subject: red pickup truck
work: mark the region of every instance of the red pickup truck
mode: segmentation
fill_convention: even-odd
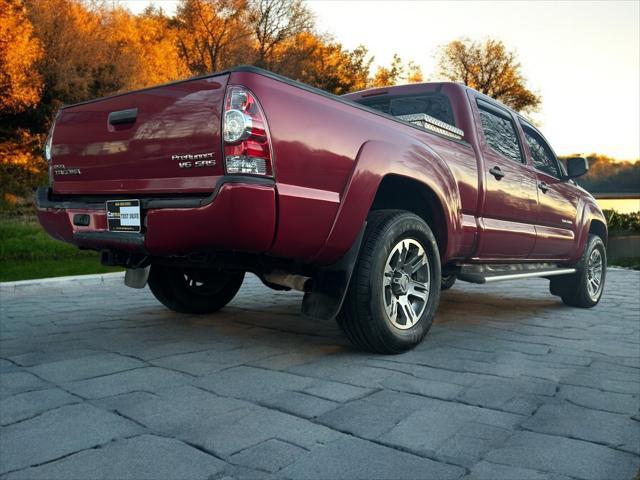
[[[570,158],[564,167],[538,129],[521,116],[492,99],[457,83],[430,83],[372,89],[339,97],[260,69],[245,67],[64,107],[59,111],[44,151],[50,166],[50,186],[37,191],[38,220],[53,237],[82,248],[100,251],[103,264],[126,266],[125,284],[139,289],[148,284],[155,297],[173,311],[204,314],[223,308],[239,290],[246,272],[254,272],[269,288],[304,290],[302,312],[308,316],[337,320],[349,339],[361,349],[383,353],[400,353],[420,343],[432,324],[442,289],[451,287],[455,279],[478,283],[530,277],[550,278],[550,291],[572,307],[592,307],[598,303],[605,285],[607,228],[605,218],[593,198],[570,179],[585,173],[588,167],[584,158]]]

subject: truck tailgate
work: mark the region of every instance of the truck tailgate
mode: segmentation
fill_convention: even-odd
[[[222,159],[221,117],[228,74],[193,79],[74,105],[61,109],[53,131],[51,144],[53,180],[53,193],[58,194],[81,195],[133,195],[191,193],[209,193],[213,191],[217,177],[224,174]]]

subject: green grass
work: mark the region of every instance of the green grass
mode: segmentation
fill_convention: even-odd
[[[73,246],[53,239],[46,234],[33,218],[13,218],[0,220],[0,281],[11,281],[62,276],[112,272],[122,270],[119,268],[102,266],[97,252],[80,250]]]
[[[122,269],[111,267],[106,267],[101,265],[98,258],[83,258],[81,257],[64,261],[57,259],[53,259],[30,261],[4,260],[0,261],[0,282],[23,280],[64,276],[114,272]]]
[[[13,216],[11,217],[0,217],[0,281],[11,281],[72,275],[103,273],[118,271],[123,269],[116,267],[105,267],[101,265],[98,252],[80,250],[73,246],[53,239],[47,235],[32,216]],[[640,257],[627,257],[611,261],[609,265],[613,265],[640,270]]]

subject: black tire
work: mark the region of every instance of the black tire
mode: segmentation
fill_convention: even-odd
[[[453,287],[453,286],[456,282],[457,278],[456,275],[452,274],[450,275],[442,276],[441,286],[441,290],[447,290]]]
[[[372,212],[368,217],[366,230],[344,303],[338,316],[338,323],[352,343],[360,349],[376,353],[393,354],[404,352],[420,343],[431,326],[440,300],[441,269],[438,247],[434,236],[428,225],[417,215],[401,210],[381,210]],[[396,301],[395,322],[399,322],[401,316],[407,319],[402,329],[396,326],[385,308],[385,302],[394,301],[389,295],[395,295],[390,285],[383,286],[396,274],[401,277],[405,268],[411,270],[408,252],[402,260],[402,252],[396,254],[397,257],[390,256],[405,239],[414,251],[416,256],[428,261],[414,265],[422,265],[414,275],[423,275],[419,280],[423,283],[427,264],[429,285],[428,293],[420,292],[426,296],[426,301],[417,301],[417,307],[413,313],[415,322],[410,322],[405,309]],[[398,258],[398,265],[402,267],[385,276],[385,266],[394,258]],[[403,297],[409,298],[405,281]],[[422,255],[417,245],[422,246]],[[408,281],[412,282],[412,277],[408,276]]]
[[[585,250],[581,259],[576,266],[577,272],[573,274],[554,277],[550,278],[550,291],[553,295],[560,296],[566,305],[582,308],[591,308],[598,304],[601,298],[605,285],[607,261],[605,245],[600,237],[595,235],[589,235]],[[599,259],[601,269],[599,272],[589,261],[594,258]],[[594,277],[597,277],[598,271],[600,276],[599,288],[596,290],[593,283]]]
[[[232,300],[240,288],[244,278],[244,272],[228,272],[205,269],[189,269],[152,265],[148,282],[150,289],[156,298],[164,305],[171,310],[182,313],[199,314],[211,313],[220,310]]]

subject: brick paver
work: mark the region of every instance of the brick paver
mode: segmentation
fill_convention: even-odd
[[[608,272],[607,289],[600,305],[588,311],[566,307],[548,293],[547,281],[539,279],[483,287],[460,283],[444,294],[435,325],[423,345],[403,355],[383,356],[354,352],[334,323],[313,321],[299,316],[300,294],[268,290],[250,276],[237,297],[222,313],[203,317],[175,314],[163,308],[147,290],[129,290],[114,276],[27,285],[0,284],[0,479],[188,479],[275,478],[308,479],[352,478],[371,479],[632,479],[640,465],[640,273],[615,269]]]

